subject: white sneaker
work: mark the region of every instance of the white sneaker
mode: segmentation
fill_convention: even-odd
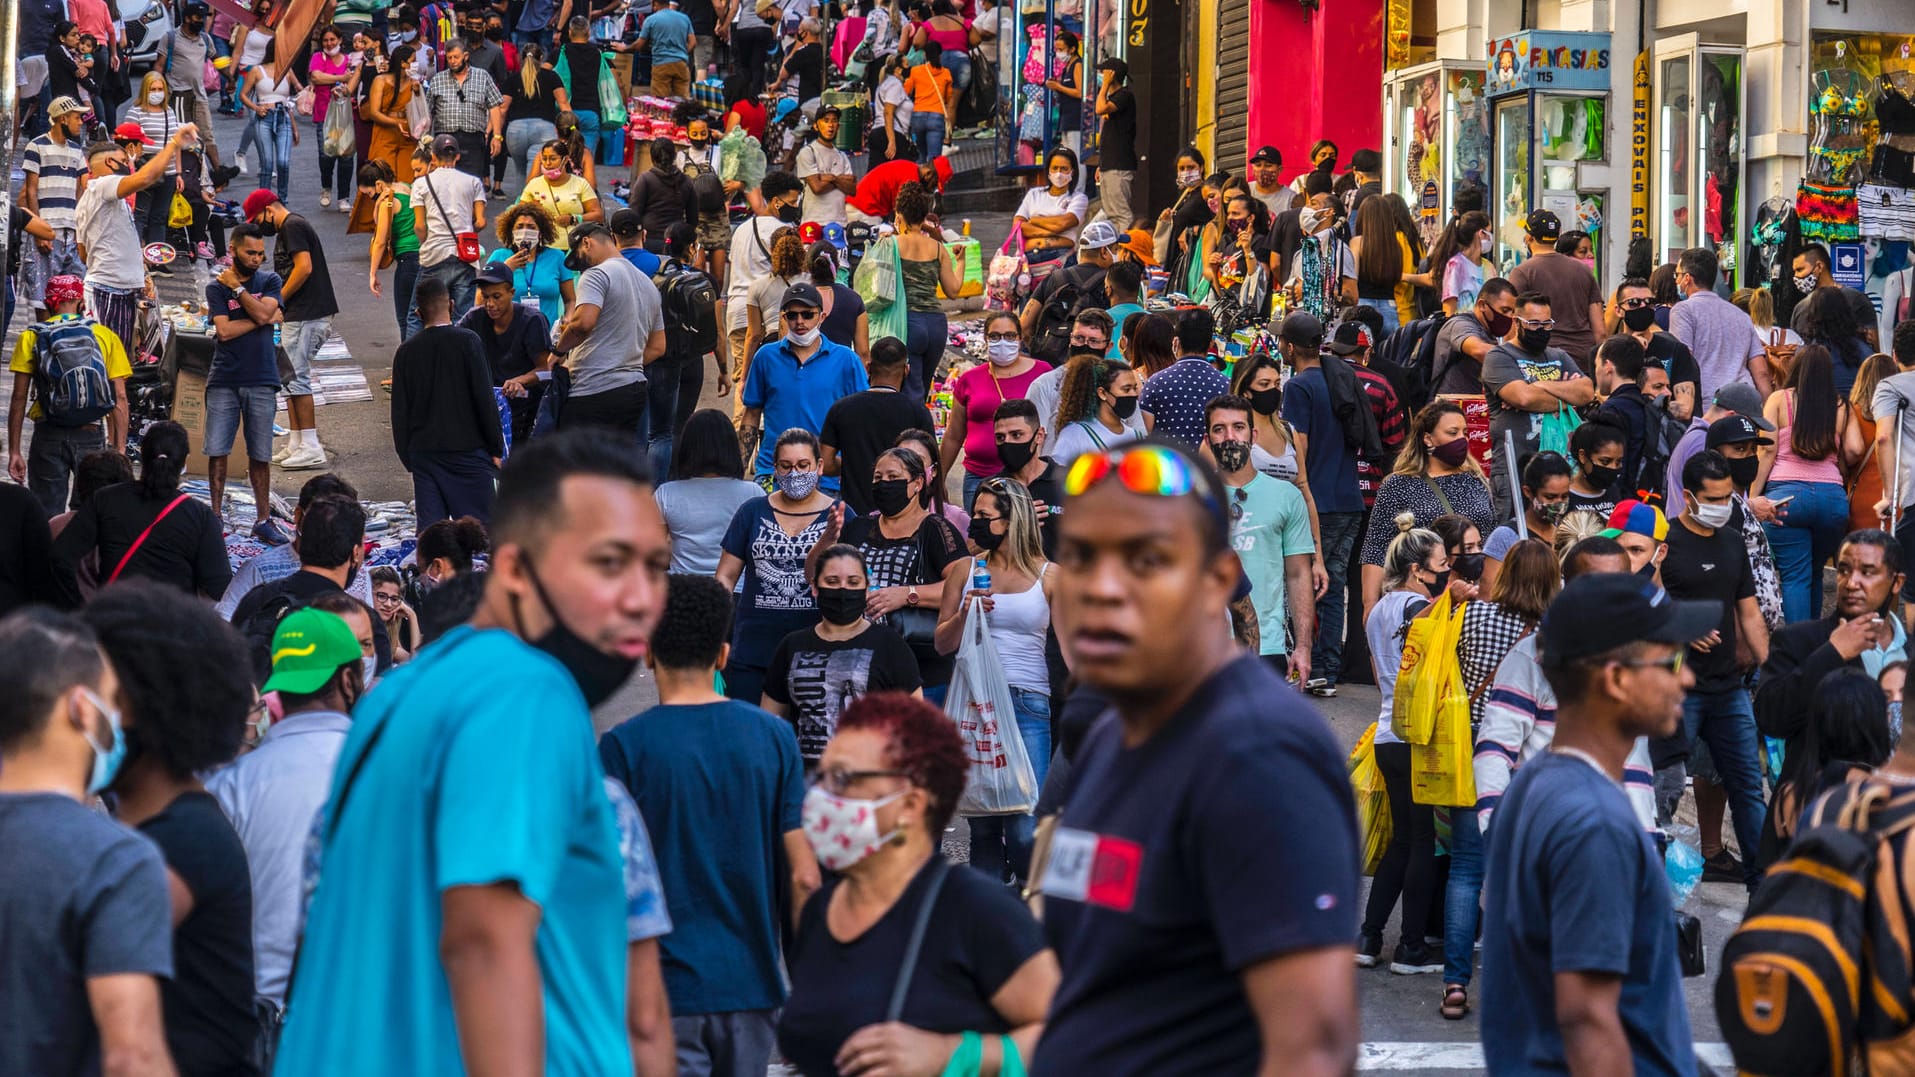
[[[278,464],[284,470],[304,470],[325,468],[328,462],[323,448],[315,448],[308,446],[300,446]]]
[[[233,164],[237,169],[239,175],[249,175],[250,171],[243,153],[236,153],[233,160]]]
[[[321,208],[329,208],[332,204],[332,197],[329,190],[322,190],[319,195],[318,203]]]
[[[345,199],[339,202],[337,207],[340,213],[350,215],[353,211],[353,200]]]
[[[280,464],[301,447],[297,435],[286,439],[285,443],[274,451],[272,458],[273,464]]]

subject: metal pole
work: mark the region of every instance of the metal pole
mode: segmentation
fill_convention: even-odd
[[[1893,481],[1893,491],[1890,507],[1890,534],[1893,535],[1898,527],[1902,504],[1902,479],[1907,463],[1904,458],[1903,425],[1906,412],[1906,404],[1897,410],[1896,422],[1895,441],[1897,459]]]
[[[1506,429],[1504,450],[1503,454],[1508,472],[1515,515],[1515,522],[1520,537],[1524,539],[1529,538],[1526,521],[1526,516],[1517,464],[1512,431]]]
[[[0,220],[10,221],[13,203],[12,174],[16,153],[16,135],[20,124],[18,93],[19,37],[19,15],[22,3],[0,3]],[[10,229],[0,226],[0,267],[9,264],[8,246]]]

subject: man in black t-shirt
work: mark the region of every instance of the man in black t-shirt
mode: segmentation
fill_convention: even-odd
[[[1044,448],[1048,433],[1041,421],[1037,406],[1031,400],[1019,398],[1003,401],[994,414],[994,440],[1003,468],[1002,474],[1023,484],[1031,493],[1040,527],[1041,542],[1046,558],[1054,557],[1057,543],[1057,522],[1062,514],[1061,469],[1047,459]]]
[[[259,636],[252,643],[270,645],[272,631],[279,617],[268,618],[274,623],[250,624],[274,606],[304,607],[321,595],[345,590],[364,563],[365,511],[356,500],[340,494],[327,494],[316,498],[303,511],[295,544],[302,568],[288,576],[256,586],[238,602],[230,622],[248,637]],[[372,617],[374,648],[379,668],[391,665],[390,640],[381,617]],[[252,656],[256,683],[263,683],[271,672],[271,653],[256,651]]]
[[[510,443],[516,444],[529,436],[545,387],[539,373],[550,369],[550,326],[536,306],[517,302],[514,271],[502,262],[488,263],[477,274],[479,303],[458,322],[458,326],[476,334],[484,350],[494,386],[499,387],[507,398],[511,417]]]
[[[790,78],[795,76],[798,82],[798,99],[801,108],[810,111],[814,109],[824,87],[826,57],[821,41],[822,27],[817,19],[808,17],[800,23],[795,46],[788,52],[780,69],[777,82],[781,86]]]
[[[830,407],[819,431],[821,446],[820,470],[826,476],[839,476],[841,497],[853,513],[866,516],[877,508],[871,492],[873,469],[879,455],[896,444],[898,435],[906,430],[935,430],[932,416],[924,404],[901,391],[910,367],[904,342],[889,337],[873,342],[867,367],[870,389],[840,399]]]
[[[1227,608],[1242,571],[1229,545],[1228,497],[1214,472],[1181,446],[1131,443],[1072,466],[1081,482],[1068,486],[1050,605],[1057,633],[1079,681],[1115,704],[1088,734],[1074,761],[1071,791],[1035,885],[1045,896],[1045,925],[1062,973],[1031,1070],[1052,1077],[1130,1073],[1344,1073],[1357,1050],[1358,1020],[1352,946],[1359,870],[1353,805],[1342,755],[1324,720],[1262,662],[1232,645]]]
[[[1668,373],[1672,393],[1669,408],[1669,415],[1686,424],[1694,414],[1700,390],[1700,368],[1687,345],[1672,334],[1657,328],[1655,321],[1654,294],[1647,280],[1642,278],[1627,278],[1619,285],[1616,295],[1623,331],[1641,342],[1649,359]]]
[[[1715,773],[1726,790],[1742,858],[1740,864],[1720,843],[1720,816],[1702,811],[1702,788],[1697,786],[1705,870],[1712,878],[1741,879],[1752,891],[1764,868],[1756,854],[1763,830],[1765,806],[1754,709],[1742,677],[1766,658],[1769,636],[1755,597],[1752,571],[1741,534],[1728,524],[1734,515],[1734,486],[1727,460],[1717,451],[1706,450],[1690,458],[1682,468],[1685,511],[1670,525],[1659,575],[1672,598],[1720,601],[1723,610],[1717,630],[1689,647],[1688,664],[1696,680],[1684,699],[1683,743],[1706,742]],[[1658,800],[1666,787],[1679,791],[1680,785],[1658,778]]]
[[[1138,160],[1136,148],[1137,122],[1134,95],[1128,87],[1128,67],[1123,59],[1108,57],[1099,62],[1100,86],[1094,107],[1102,125],[1097,144],[1098,160],[1097,178],[1103,212],[1118,231],[1128,231],[1135,218],[1132,202],[1132,187]]]
[[[282,278],[283,317],[280,340],[293,367],[293,377],[284,384],[291,435],[286,446],[274,454],[274,461],[286,471],[326,467],[326,457],[316,429],[312,391],[313,363],[321,347],[331,336],[331,319],[339,310],[326,262],[326,255],[317,232],[305,218],[289,211],[278,198],[262,188],[247,196],[243,207],[248,220],[260,226],[264,234],[274,236],[273,269]]]

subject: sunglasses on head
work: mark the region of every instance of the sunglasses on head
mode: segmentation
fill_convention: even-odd
[[[1126,490],[1139,495],[1170,498],[1193,496],[1220,519],[1228,515],[1212,493],[1208,484],[1192,462],[1173,450],[1157,445],[1138,445],[1100,452],[1089,452],[1078,456],[1065,475],[1064,490],[1066,496],[1076,497],[1114,476]]]

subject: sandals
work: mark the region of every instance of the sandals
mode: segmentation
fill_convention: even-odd
[[[1448,1020],[1462,1020],[1470,1011],[1466,987],[1459,985],[1451,984],[1444,987],[1440,1009],[1441,1016]]]

